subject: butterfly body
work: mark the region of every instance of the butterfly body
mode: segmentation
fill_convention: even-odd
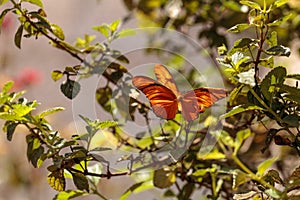
[[[197,118],[200,113],[204,112],[205,107],[209,107],[218,100],[227,96],[227,92],[223,89],[211,88],[200,88],[181,94],[178,89],[176,84],[171,74],[165,66],[157,64],[154,69],[155,76],[157,77],[157,81],[151,78],[144,76],[138,76],[134,77],[132,81],[134,86],[144,93],[149,100],[154,113],[159,117],[169,120],[174,119],[178,111],[182,113],[184,120],[191,121]]]

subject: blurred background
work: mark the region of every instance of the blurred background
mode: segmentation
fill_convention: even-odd
[[[35,99],[40,102],[39,111],[45,110],[50,107],[61,106],[67,110],[51,116],[49,120],[55,130],[58,130],[67,137],[76,132],[76,129],[73,122],[72,107],[71,101],[65,98],[59,89],[61,82],[54,82],[51,78],[51,71],[62,68],[68,65],[75,65],[79,62],[62,51],[52,48],[47,39],[42,37],[37,40],[31,39],[22,39],[22,50],[14,46],[14,37],[18,24],[13,15],[7,15],[4,20],[0,39],[0,87],[8,80],[15,80],[15,90],[27,90],[26,97],[31,100]],[[57,192],[52,189],[48,184],[46,177],[48,173],[46,168],[36,169],[27,161],[26,156],[25,129],[18,128],[12,141],[8,142],[5,135],[1,129],[0,138],[0,200],[29,200],[52,199]],[[80,0],[52,0],[43,2],[47,16],[50,21],[59,25],[64,31],[66,37],[66,41],[73,44],[78,37],[83,37],[85,33],[96,34],[90,27],[104,23],[110,23],[115,20],[125,17],[128,13],[122,1],[110,0],[103,0],[99,1],[93,0],[86,1]],[[106,196],[112,199],[117,199],[134,182],[129,178],[121,177],[108,180],[101,180],[100,190]],[[298,56],[292,51],[290,58],[277,61],[289,67],[289,74],[300,73]],[[146,194],[149,199],[155,199],[156,193],[158,197],[160,192],[151,190],[144,194],[139,194],[131,199],[138,199],[145,198]],[[131,20],[123,26],[125,28],[135,28],[138,26],[136,20]],[[291,169],[299,163],[291,161]],[[93,199],[93,197],[83,197],[79,199]],[[296,42],[292,45],[299,46],[299,42]]]

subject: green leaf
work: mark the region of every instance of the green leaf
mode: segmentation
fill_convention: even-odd
[[[267,40],[266,40],[270,47],[273,47],[278,45],[277,36],[277,32],[276,31],[272,31],[271,34],[268,35]]]
[[[64,191],[59,193],[55,196],[53,200],[67,200],[72,199],[74,198],[88,195],[88,193],[80,190],[66,190],[68,191]]]
[[[118,28],[120,24],[121,21],[119,19],[117,20],[116,20],[110,24],[110,28],[111,32],[115,32]]]
[[[260,5],[252,1],[240,1],[241,4],[248,6],[251,8],[258,10],[262,10],[261,9]]]
[[[281,195],[276,191],[278,190],[270,189],[266,189],[264,192],[271,197],[273,197],[275,199],[280,199],[282,195]]]
[[[11,141],[16,128],[19,124],[14,122],[9,121],[11,122],[7,123],[9,124],[5,126],[6,128],[5,127],[7,134],[7,140],[10,141]]]
[[[57,112],[63,111],[65,109],[62,107],[53,107],[55,108],[50,108],[46,110],[39,114],[40,119],[41,118],[45,118],[43,117],[53,114]]]
[[[279,66],[270,71],[261,82],[261,91],[264,96],[267,100],[271,101],[275,93],[279,90],[285,79],[286,73],[286,69],[283,67]]]
[[[277,8],[282,6],[288,3],[290,1],[288,0],[276,0],[273,4],[275,8]]]
[[[64,40],[65,38],[65,36],[63,30],[59,26],[55,24],[51,24],[51,30],[54,35],[61,40]]]
[[[103,88],[98,88],[96,91],[96,99],[98,103],[105,111],[110,112],[111,112],[111,103],[112,93],[112,89],[108,86]]]
[[[243,23],[245,24],[238,24],[234,26],[229,29],[228,28],[228,32],[234,33],[238,33],[251,27],[251,25],[247,24]]]
[[[17,47],[20,48],[21,48],[21,41],[23,33],[23,27],[24,29],[23,25],[20,25],[19,28],[18,28],[14,38],[14,42]]]
[[[111,35],[110,34],[111,30],[108,24],[104,24],[100,26],[95,26],[94,25],[93,30],[95,30],[99,32],[107,38]]]
[[[240,113],[252,110],[264,110],[264,109],[258,106],[254,105],[240,105],[233,108],[233,109],[226,113],[220,116],[221,119],[227,118]]]
[[[0,5],[2,5],[6,4],[9,0],[0,0]]]
[[[6,83],[5,84],[2,89],[2,93],[5,94],[9,92],[9,91],[12,87],[14,83],[13,81],[9,81]]]
[[[287,98],[296,102],[300,103],[300,89],[296,87],[294,87],[284,84],[282,84],[280,88],[280,92],[281,91],[288,93],[284,96]]]
[[[226,155],[220,152],[216,149],[214,149],[208,153],[198,153],[197,155],[197,159],[202,160],[218,160],[226,158]]]
[[[233,182],[232,187],[234,190],[238,189],[239,186],[249,181],[251,181],[251,177],[250,179],[249,175],[238,169],[236,169],[229,172],[232,174],[233,178]]]
[[[162,169],[155,170],[154,173],[153,181],[153,185],[158,188],[167,188],[171,186],[175,183],[176,179],[176,175],[175,172],[174,172],[169,169],[165,168],[160,168]]]
[[[272,26],[270,27],[274,26],[278,26],[289,20],[293,15],[294,14],[290,13],[286,15],[285,15],[281,18],[277,19],[274,21],[269,23],[268,26]]]
[[[56,81],[62,78],[64,74],[64,73],[58,70],[53,71],[51,72],[51,76],[52,80]]]
[[[118,199],[120,200],[125,200],[133,193],[139,192],[140,191],[147,190],[153,188],[153,186],[152,181],[145,181],[147,182],[142,182],[136,183],[130,187],[130,188],[126,190],[124,194]]]
[[[88,193],[89,189],[89,185],[88,180],[82,173],[72,173],[73,181],[76,187],[80,190],[86,190]]]
[[[121,38],[135,35],[136,33],[134,30],[130,29],[124,29],[120,31],[119,31],[116,36],[116,38]]]
[[[234,48],[242,48],[247,47],[253,44],[255,44],[255,40],[254,39],[246,38],[241,38],[243,39],[236,40],[234,43]]]
[[[35,5],[40,6],[38,7],[43,8],[43,4],[41,0],[21,0],[24,2],[28,2]]]
[[[269,68],[273,68],[274,66],[274,57],[272,56],[267,57],[269,58],[262,59],[260,60],[259,65]]]
[[[66,183],[65,178],[63,172],[63,170],[58,170],[56,171],[55,171],[49,174],[47,178],[49,185],[54,189],[58,191],[64,191],[65,189]]]
[[[275,157],[268,159],[263,162],[258,166],[258,170],[256,174],[260,176],[264,176],[263,175],[265,172],[277,159],[278,158]]]
[[[62,83],[60,88],[62,93],[68,98],[70,99],[74,99],[78,94],[80,91],[80,84],[77,82],[73,80],[68,79],[68,80],[63,83]]]
[[[290,49],[287,47],[285,47],[281,45],[276,45],[278,46],[274,46],[265,51],[267,52],[266,53],[269,55],[284,56],[289,57],[291,53]]]
[[[12,10],[10,7],[9,9],[7,9],[3,10],[1,14],[0,15],[0,32],[1,34],[1,29],[4,18],[8,12]],[[1,6],[1,2],[0,4]]]
[[[236,138],[235,137],[234,149],[234,153],[232,154],[237,155],[238,152],[243,142],[252,135],[252,133],[250,129],[245,129],[243,130],[242,130],[238,132]]]

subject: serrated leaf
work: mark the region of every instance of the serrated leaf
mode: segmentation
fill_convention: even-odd
[[[284,45],[276,45],[278,46],[274,46],[270,48],[267,51],[266,49],[266,53],[270,55],[283,56],[289,57],[291,53],[290,49],[287,47],[282,46]]]
[[[65,178],[63,172],[63,170],[58,170],[56,171],[55,171],[49,174],[47,178],[49,185],[54,189],[58,191],[64,191],[65,189],[66,183]]]
[[[88,193],[80,190],[66,190],[68,191],[64,191],[57,194],[53,199],[54,200],[67,200],[82,196],[84,196],[88,195]]]
[[[227,118],[240,113],[252,110],[264,110],[264,109],[258,106],[254,105],[240,105],[233,108],[233,109],[226,113],[220,116],[221,119]]]
[[[155,170],[154,173],[153,181],[153,185],[158,188],[167,188],[171,186],[175,183],[176,179],[176,176],[174,172],[170,170],[165,168],[160,168],[162,169]]]
[[[46,110],[39,114],[40,119],[41,118],[45,118],[43,117],[53,114],[57,112],[63,111],[65,109],[62,107],[53,107],[55,108],[50,108]]]
[[[278,159],[275,157],[268,159],[263,162],[260,164],[259,165],[257,171],[257,173],[256,174],[260,176],[264,176],[262,175],[266,172],[265,171]]]
[[[251,27],[249,24],[238,24],[234,26],[229,29],[228,28],[228,32],[235,33],[237,33],[247,29]]]
[[[68,79],[68,80],[63,83],[62,83],[60,88],[62,93],[68,98],[70,99],[74,99],[78,94],[80,91],[80,84],[77,82],[73,80]]]
[[[73,181],[76,187],[80,190],[86,190],[88,193],[89,189],[89,185],[88,180],[82,173],[72,173]]]
[[[251,8],[253,8],[257,10],[261,10],[261,9],[260,5],[252,1],[240,1],[241,4],[248,6]]]
[[[19,28],[18,28],[16,33],[14,37],[14,41],[15,45],[19,48],[21,48],[21,43],[23,32],[23,27],[24,29],[23,25],[20,25]]]
[[[65,36],[63,30],[59,26],[55,24],[51,24],[51,30],[54,35],[61,40],[64,40],[65,38]]]
[[[23,0],[23,2],[28,2],[35,5],[40,6],[38,7],[43,8],[43,4],[41,0]]]

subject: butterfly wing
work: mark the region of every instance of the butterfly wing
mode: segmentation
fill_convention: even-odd
[[[204,109],[211,106],[212,104],[221,99],[226,97],[227,96],[227,92],[223,89],[213,88],[200,88],[193,90],[186,93],[180,98],[180,101],[182,109],[183,116],[187,121],[191,121],[197,118],[199,114],[200,113],[204,112]]]
[[[163,118],[164,119],[173,119],[175,116],[178,110],[178,103],[176,95],[168,88],[164,86],[152,79],[148,77],[144,76],[135,76],[132,81],[133,85],[143,92],[149,100],[154,113],[159,117]]]
[[[166,67],[160,64],[156,64],[154,68],[154,72],[158,82],[168,88],[178,97],[180,94],[174,79],[172,75]]]

